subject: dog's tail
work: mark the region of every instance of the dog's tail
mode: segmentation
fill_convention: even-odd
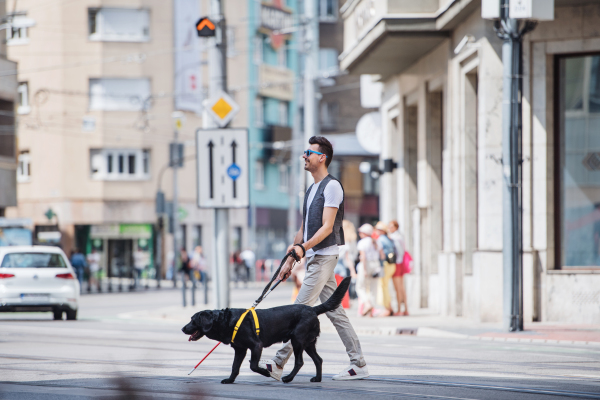
[[[313,308],[317,315],[327,312],[335,310],[341,303],[344,296],[350,284],[351,278],[346,276],[340,284],[329,299],[323,303]]]

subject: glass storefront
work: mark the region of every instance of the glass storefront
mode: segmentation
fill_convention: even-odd
[[[560,266],[564,268],[589,268],[600,267],[600,55],[593,55],[559,58],[558,68],[559,76],[559,124],[557,148],[558,163],[557,168],[559,179],[557,183],[560,239],[559,244]]]

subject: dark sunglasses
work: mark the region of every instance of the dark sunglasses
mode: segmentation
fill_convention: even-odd
[[[323,153],[315,151],[308,149],[304,151],[304,155],[305,153],[306,157],[310,157],[311,154],[325,155],[327,159],[327,155],[326,155]]]

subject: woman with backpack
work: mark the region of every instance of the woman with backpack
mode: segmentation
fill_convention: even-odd
[[[396,252],[396,248],[393,242],[387,235],[387,225],[380,220],[375,226],[374,236],[376,236],[379,251],[383,266],[383,269],[380,281],[381,300],[380,302],[383,306],[386,309],[377,315],[383,317],[393,315],[393,310],[391,304],[390,285],[391,279],[396,270],[396,263],[397,257]]]

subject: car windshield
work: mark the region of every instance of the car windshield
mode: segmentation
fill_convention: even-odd
[[[60,254],[52,253],[7,253],[2,261],[0,268],[66,268],[67,266],[63,258]]]

